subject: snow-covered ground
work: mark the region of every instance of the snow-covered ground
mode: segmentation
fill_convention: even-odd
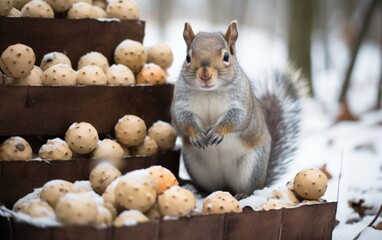
[[[291,165],[288,173],[274,186],[282,186],[301,169],[310,166],[321,167],[326,163],[328,172],[333,176],[329,183],[328,190],[324,197],[327,201],[338,201],[337,219],[340,223],[333,232],[333,239],[352,239],[369,224],[382,202],[382,110],[372,112],[376,100],[378,79],[380,75],[381,55],[378,48],[374,45],[367,43],[361,48],[353,75],[351,88],[349,94],[349,104],[352,111],[360,117],[360,121],[335,123],[335,118],[339,111],[337,100],[345,71],[349,58],[349,52],[339,37],[333,34],[330,40],[330,46],[332,61],[332,65],[329,70],[325,70],[323,62],[322,46],[316,42],[313,48],[313,73],[316,98],[308,100],[304,103],[303,124],[300,147],[295,160]],[[274,35],[252,28],[239,28],[239,38],[237,44],[238,58],[240,63],[248,75],[252,77],[259,71],[269,67],[287,63],[286,41]],[[195,31],[225,31],[227,26],[214,26],[207,22],[193,19],[176,19],[169,22],[165,29],[161,33],[153,19],[146,19],[147,23],[144,44],[149,46],[159,42],[164,42],[172,47],[175,59],[173,65],[169,70],[171,81],[175,81],[180,71],[185,54],[185,44],[182,37],[183,26],[185,21],[190,21]],[[349,200],[365,199],[364,205],[372,208],[365,213],[371,214],[357,223],[347,224],[347,221],[359,217],[348,204]],[[369,228],[361,235],[361,239],[382,239],[382,231],[377,231]],[[377,222],[382,221],[381,217]]]

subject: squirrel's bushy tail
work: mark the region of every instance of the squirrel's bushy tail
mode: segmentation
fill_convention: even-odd
[[[296,151],[300,129],[301,98],[305,95],[305,88],[301,79],[300,74],[289,67],[276,69],[265,74],[254,81],[254,89],[255,95],[259,100],[264,112],[267,126],[272,139],[270,156],[268,163],[265,186],[269,186],[279,177],[284,174],[287,166]]]

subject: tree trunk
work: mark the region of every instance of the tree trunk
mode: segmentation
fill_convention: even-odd
[[[313,0],[290,0],[290,17],[289,34],[288,51],[289,59],[293,65],[297,68],[301,70],[302,74],[307,80],[311,95],[313,96],[314,91],[313,90],[312,80],[311,65],[311,37],[313,17]]]
[[[379,83],[378,86],[377,98],[376,109],[381,109],[382,105],[382,65],[381,68]],[[381,60],[382,58],[382,44],[381,46]]]
[[[365,14],[363,23],[354,45],[351,50],[351,59],[346,72],[345,77],[341,91],[339,99],[339,102],[344,102],[346,98],[348,90],[350,86],[350,79],[359,50],[362,42],[366,34],[368,28],[370,24],[371,18],[379,0],[371,0],[370,5]]]

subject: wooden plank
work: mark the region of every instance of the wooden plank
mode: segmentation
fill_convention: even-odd
[[[167,220],[153,221],[133,226],[119,227],[121,228],[110,227],[99,229],[89,226],[73,226],[41,228],[22,222],[12,219],[11,223],[13,227],[5,236],[13,236],[15,240],[35,239],[46,240],[79,239],[111,239],[116,240],[145,239],[156,240],[160,239],[177,240],[186,240],[201,239],[205,240],[226,239],[244,240],[281,239],[331,239],[332,232],[334,228],[335,218],[337,203],[333,202],[331,203],[303,206],[295,208],[258,212],[246,211],[242,213],[221,214],[211,215],[195,216],[188,218],[181,218],[177,220]],[[3,221],[3,216],[0,217]]]
[[[152,222],[144,223],[140,223],[134,226],[112,227],[113,231],[113,240],[137,240],[135,239],[144,240],[155,240],[159,239],[155,237],[157,237],[158,223],[157,221],[150,221]]]
[[[193,239],[202,240],[209,240],[224,239],[224,224],[225,218],[224,214],[218,214],[214,215],[197,216],[188,218],[181,218],[178,220],[161,220],[159,224],[159,237],[156,239],[181,240],[189,240]]]
[[[2,238],[3,239],[13,240],[14,239],[13,236],[12,223],[12,219],[11,217],[6,215],[7,214],[1,214],[0,217],[0,235]],[[1,213],[3,211],[1,210],[0,210]]]
[[[325,204],[306,205],[297,208],[293,208],[283,209],[282,231],[280,239],[284,240],[291,239],[308,239],[327,240],[332,239],[332,232],[335,226],[335,218],[337,206],[337,203],[327,203]]]
[[[102,228],[104,229],[94,227],[92,226],[67,226],[65,227],[58,227],[50,228],[51,230],[51,238],[48,240],[67,240],[71,239],[80,240],[91,240],[95,239],[100,240],[112,240],[112,229],[110,228]],[[44,238],[37,238],[42,240]]]
[[[225,240],[240,240],[260,239],[275,240],[279,240],[280,230],[281,230],[282,214],[282,210],[263,211],[259,211],[255,212],[251,210],[246,210],[240,214],[227,214],[226,218],[225,231]]]
[[[90,172],[92,169],[92,160],[88,159],[76,159],[78,160],[56,161],[47,162],[45,161],[0,161],[0,203],[11,209],[14,203],[20,198],[33,191],[34,188],[42,187],[47,181],[55,179],[61,179],[73,182],[77,180],[88,180]],[[161,165],[167,168],[177,176],[178,176],[180,151],[169,151],[150,157],[129,157],[124,159],[125,163],[122,167],[121,172],[125,173],[137,169],[145,168],[152,165]]]
[[[173,93],[173,84],[166,84],[155,86],[126,86],[110,87],[112,86],[60,87],[37,86],[23,87],[0,86],[0,136],[10,136],[19,135],[23,136],[32,135],[38,135],[63,136],[70,125],[74,122],[79,122],[83,121],[91,123],[97,130],[101,134],[113,134],[115,125],[119,119],[126,114],[131,114],[139,116],[145,121],[148,129],[156,120],[162,120],[167,122],[171,122],[170,113],[170,109]]]
[[[36,55],[36,65],[40,65],[42,57],[47,53],[55,51],[64,52],[71,59],[73,67],[76,69],[79,58],[83,55],[91,51],[97,51],[103,53],[108,59],[110,64],[114,62],[114,49],[120,42],[126,39],[130,39],[143,42],[145,25],[145,21],[135,20],[109,21],[101,21],[94,19],[56,19],[34,18],[18,18],[0,17],[0,52],[2,52],[10,45],[18,43],[22,43],[32,47]]]
[[[11,240],[34,240],[38,239],[45,240],[50,240],[53,232],[54,232],[55,228],[43,227],[39,227],[29,224],[25,222],[19,221],[13,218],[11,222],[12,226],[12,236]]]

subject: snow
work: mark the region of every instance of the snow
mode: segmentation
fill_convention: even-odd
[[[123,226],[134,226],[138,224],[138,222],[143,221],[141,220],[140,221],[137,219],[141,219],[146,218],[145,217],[142,212],[141,212],[138,210],[125,210],[116,218],[127,219],[123,221]]]
[[[57,144],[66,144],[66,143],[63,139],[59,138],[53,138],[55,139],[50,139],[46,142],[49,142]]]
[[[116,169],[116,168],[111,162],[107,161],[100,161],[102,162],[98,163],[94,169]],[[102,142],[103,141],[105,140],[100,140],[98,143]]]
[[[68,130],[72,130],[76,128],[79,124],[80,123],[75,122],[73,123],[69,126]]]
[[[39,153],[50,152],[51,152],[63,146],[63,147],[67,146],[67,143],[61,139],[59,138],[56,138],[48,140],[46,144],[42,145],[40,149],[39,148]]]
[[[378,239],[382,239],[382,231],[377,231],[374,229],[370,227],[366,227],[368,228],[364,229],[358,239],[359,240],[365,240]]]
[[[15,212],[8,209],[4,206],[0,206],[0,216],[9,217],[11,217],[15,219],[15,221],[20,221],[27,222],[36,226],[42,227],[53,226],[62,226],[62,224],[57,221],[54,217],[49,217],[33,218],[30,216],[26,214],[19,212]]]
[[[166,216],[163,217],[163,220],[166,221],[174,221],[179,220],[179,217],[166,215]]]
[[[251,207],[253,210],[258,211],[256,210],[261,210],[261,206],[267,202],[268,200],[268,198],[264,196],[260,195],[252,195],[247,198],[243,199],[239,201],[241,208],[247,207]]]
[[[145,169],[139,169],[137,170],[136,170],[129,172],[124,175],[125,177],[141,179],[146,179],[150,177],[150,173],[149,170]]]

